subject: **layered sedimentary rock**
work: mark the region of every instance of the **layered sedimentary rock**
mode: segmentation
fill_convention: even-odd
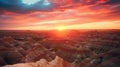
[[[49,61],[53,60],[54,59],[56,55],[52,53],[47,49],[40,45],[38,45],[34,46],[31,50],[29,50],[25,58],[25,62],[34,62],[39,60],[43,58],[48,60]]]

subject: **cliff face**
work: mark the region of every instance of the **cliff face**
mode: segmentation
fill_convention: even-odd
[[[41,59],[41,60],[34,63],[22,63],[11,65],[7,65],[3,67],[73,67],[75,66],[67,62],[60,58],[61,57],[56,56],[56,57],[53,61],[49,62],[47,60],[43,59]]]

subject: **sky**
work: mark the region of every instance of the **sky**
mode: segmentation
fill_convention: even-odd
[[[63,27],[67,29],[120,29],[120,0],[0,0],[0,30],[50,30],[62,27],[63,29]]]

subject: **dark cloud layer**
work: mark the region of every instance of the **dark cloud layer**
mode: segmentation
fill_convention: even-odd
[[[120,0],[109,0],[104,4],[120,4]]]
[[[33,5],[27,5],[22,3],[22,0],[0,0],[0,12],[11,11],[9,12],[23,13],[34,11],[47,11],[51,9],[51,5],[47,6],[42,4],[44,2],[41,1]]]
[[[50,5],[43,5],[43,1],[45,0],[42,0],[39,2],[33,5],[31,5],[29,6],[22,3],[22,0],[0,0],[0,13],[2,13],[6,11],[20,13],[24,13],[36,11],[50,11],[54,9],[54,11],[57,7],[58,8],[62,6],[62,9],[67,8],[63,6],[69,5],[71,5],[66,7],[70,8],[77,4],[92,5],[93,5],[100,1],[104,1],[103,2],[104,5],[111,4],[120,4],[120,0],[60,0],[62,1],[58,0],[57,1],[56,3],[54,0],[50,0],[48,1],[52,4]],[[80,6],[76,6],[74,7],[78,7]],[[98,7],[100,6],[98,5],[97,5]]]
[[[23,7],[20,0],[11,0],[13,1],[9,0],[0,0],[0,12],[8,11],[13,12],[19,12],[24,9],[23,8]]]

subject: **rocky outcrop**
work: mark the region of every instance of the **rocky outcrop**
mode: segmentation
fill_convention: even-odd
[[[22,63],[11,65],[3,66],[6,67],[73,67],[75,66],[67,62],[60,58],[61,57],[56,56],[56,57],[53,61],[49,62],[47,60],[43,59],[41,59],[41,60],[34,63]]]

